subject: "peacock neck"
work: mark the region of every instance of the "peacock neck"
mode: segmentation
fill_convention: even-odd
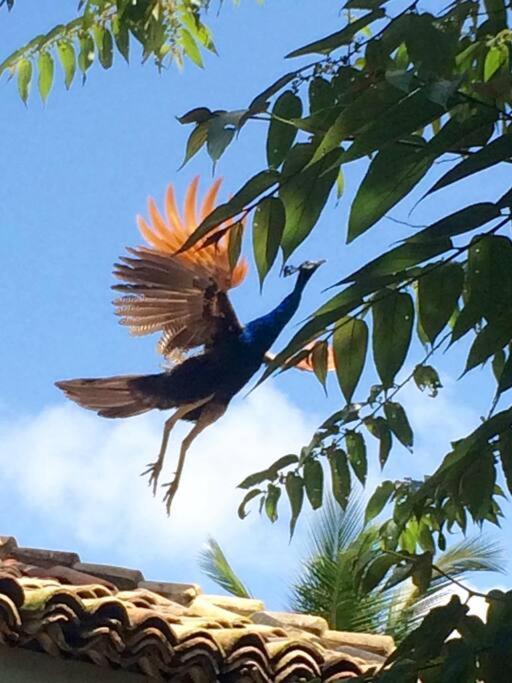
[[[279,335],[282,330],[294,315],[298,308],[301,298],[303,290],[307,280],[301,273],[297,280],[293,291],[284,298],[279,305],[267,314],[256,319],[247,324],[242,334],[243,340],[251,346],[256,353],[263,355],[272,345]]]

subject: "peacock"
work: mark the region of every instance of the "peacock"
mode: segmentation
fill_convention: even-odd
[[[221,181],[215,181],[206,194],[198,215],[197,200],[199,178],[194,178],[187,190],[182,218],[179,212],[172,184],[166,190],[164,218],[151,197],[148,201],[149,220],[137,216],[138,227],[148,245],[127,249],[128,255],[121,257],[114,267],[113,275],[121,282],[112,287],[122,295],[114,300],[115,312],[134,336],[161,332],[157,350],[171,363],[162,373],[144,375],[123,375],[104,378],[63,380],[55,383],[70,400],[107,418],[127,418],[155,409],[176,411],[165,421],[159,455],[142,474],[148,476],[155,495],[171,431],[179,420],[192,421],[193,427],[181,444],[177,468],[173,480],[167,484],[164,499],[168,515],[180,482],[188,450],[196,437],[224,414],[231,400],[248,382],[269,357],[269,349],[298,309],[304,288],[323,261],[306,261],[296,268],[287,267],[286,274],[296,273],[296,281],[292,291],[270,312],[244,325],[240,323],[228,297],[228,291],[242,282],[247,274],[247,262],[241,257],[234,266],[230,264],[228,239],[230,223],[220,227],[225,234],[216,244],[207,243],[178,254],[180,247],[197,226],[214,208]],[[302,369],[311,369],[307,359],[298,366]]]

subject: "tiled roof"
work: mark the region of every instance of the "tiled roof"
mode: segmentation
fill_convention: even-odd
[[[82,563],[75,553],[52,551],[19,547],[13,537],[0,537],[0,645],[27,648],[57,656],[92,662],[96,665],[138,672],[155,679],[203,683],[219,680],[287,683],[298,679],[330,682],[346,680],[379,667],[394,647],[390,637],[330,631],[324,620],[318,617],[266,610],[261,601],[203,594],[198,585],[146,581],[140,571],[110,566]]]

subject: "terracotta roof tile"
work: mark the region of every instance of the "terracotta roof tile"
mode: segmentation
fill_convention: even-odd
[[[114,667],[138,672],[159,680],[188,680],[192,683],[212,683],[220,677],[227,683],[290,683],[299,679],[334,683],[352,678],[380,665],[393,648],[393,641],[387,637],[331,631],[322,618],[291,613],[266,611],[261,601],[203,594],[198,585],[146,581],[140,571],[104,565],[82,563],[76,554],[21,548],[12,537],[0,537],[0,643],[91,662],[101,667]]]

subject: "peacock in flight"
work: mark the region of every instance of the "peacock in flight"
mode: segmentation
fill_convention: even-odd
[[[172,186],[167,187],[164,219],[152,198],[148,200],[149,220],[137,216],[138,227],[148,245],[127,249],[129,255],[121,257],[114,267],[114,276],[122,282],[113,286],[122,296],[114,300],[115,312],[135,336],[161,332],[158,351],[171,362],[167,371],[149,375],[125,375],[93,379],[75,379],[56,382],[56,386],[80,406],[96,411],[101,416],[111,418],[131,417],[155,409],[176,411],[165,422],[160,450],[156,461],[148,465],[143,475],[148,475],[155,494],[171,431],[179,420],[189,421],[195,424],[182,443],[174,479],[167,484],[164,499],[168,515],[180,481],[188,449],[196,437],[224,414],[231,400],[270,357],[268,350],[297,310],[305,285],[323,261],[308,261],[290,271],[298,273],[291,293],[272,311],[242,326],[228,298],[228,291],[242,282],[247,275],[247,262],[242,258],[231,268],[228,250],[229,222],[219,229],[228,228],[220,242],[200,245],[185,252],[177,253],[187,238],[214,208],[221,180],[214,181],[197,212],[198,177],[187,188],[182,219],[179,212]],[[297,366],[301,369],[312,369],[307,359]]]

